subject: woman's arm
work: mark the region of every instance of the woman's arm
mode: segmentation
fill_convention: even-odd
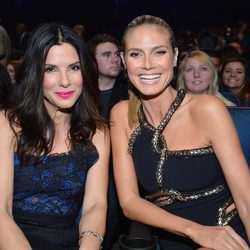
[[[247,232],[250,241],[250,198],[249,194],[250,190],[250,171],[243,153],[237,132],[229,113],[223,104],[219,101],[215,99],[211,99],[207,105],[205,104],[203,109],[205,113],[204,118],[199,120],[203,127],[208,139],[211,143],[221,165],[224,174],[236,205],[239,214]]]
[[[132,158],[128,151],[128,143],[132,131],[129,127],[127,117],[127,101],[123,101],[114,106],[111,113],[111,137],[113,157],[113,161],[115,180],[118,193],[119,201],[125,215],[130,219],[139,221],[146,224],[161,228],[174,233],[184,236],[188,236],[186,230],[188,228],[195,223],[181,218],[177,216],[173,215],[158,207],[152,203],[140,197],[138,189],[137,180]],[[141,212],[143,207],[143,213]]]
[[[14,249],[27,250],[31,249],[30,245],[22,232],[14,221],[12,215],[13,186],[14,172],[14,149],[15,147],[13,137],[13,133],[9,126],[8,120],[2,112],[0,114],[0,152],[0,216],[0,249],[3,250]]]
[[[104,237],[106,224],[107,202],[108,173],[108,169],[110,152],[110,142],[108,128],[104,131],[97,130],[97,131],[92,140],[97,149],[99,155],[99,159],[97,161],[94,166],[91,167],[88,173],[86,182],[84,199],[82,211],[82,218],[80,222],[79,230],[80,234],[85,231],[90,231],[98,234],[102,237]],[[100,241],[97,237],[91,234],[80,239],[80,249],[83,250],[96,250],[100,248]]]
[[[194,222],[174,215],[162,209],[140,197],[138,189],[137,180],[132,158],[128,153],[128,142],[132,131],[129,127],[127,118],[128,114],[127,101],[121,102],[114,106],[111,115],[111,136],[114,172],[119,201],[124,213],[129,218],[156,227],[161,228],[172,233],[191,238],[191,239],[202,246],[213,249],[228,250],[228,244],[236,246],[235,249],[241,245],[243,249],[248,249],[244,242],[232,229],[228,228],[203,226]],[[232,237],[231,236],[235,238],[232,243],[227,239]]]

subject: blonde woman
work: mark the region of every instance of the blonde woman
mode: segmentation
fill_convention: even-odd
[[[220,98],[224,102],[226,106],[235,106],[235,104],[224,97],[219,93],[218,88],[218,77],[217,72],[209,56],[204,52],[196,50],[197,51],[192,51],[187,54],[183,59],[180,64],[178,70],[177,89],[182,89],[182,88],[186,89],[188,93],[193,94],[207,94],[216,96]]]
[[[113,107],[111,114],[111,133],[114,173],[120,203],[124,213],[128,218],[152,226],[158,238],[161,250],[191,250],[204,247],[216,250],[249,250],[248,244],[250,237],[250,172],[241,148],[235,127],[225,105],[218,98],[208,95],[190,95],[183,89],[176,91],[171,84],[173,77],[173,69],[177,61],[178,54],[172,29],[165,21],[157,17],[147,15],[137,17],[127,27],[123,36],[124,49],[122,57],[127,69],[127,73],[132,86],[130,100],[120,102]]]

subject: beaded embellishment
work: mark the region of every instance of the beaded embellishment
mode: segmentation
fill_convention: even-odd
[[[171,204],[175,201],[186,202],[190,200],[195,200],[218,194],[224,190],[224,185],[216,185],[203,190],[199,190],[193,193],[182,193],[177,190],[173,189],[162,189],[163,181],[163,166],[168,156],[187,157],[206,155],[212,154],[214,152],[211,146],[201,148],[178,150],[174,150],[172,151],[168,150],[167,144],[162,132],[170,120],[174,113],[180,105],[185,97],[186,91],[183,89],[179,90],[175,99],[168,110],[159,126],[155,128],[148,122],[141,106],[138,113],[139,120],[140,124],[133,132],[130,138],[128,146],[128,152],[132,155],[133,151],[133,147],[137,136],[141,133],[142,127],[153,132],[152,145],[153,151],[159,154],[159,160],[157,164],[156,173],[156,181],[160,191],[150,194],[146,195],[145,198],[161,208],[167,205]],[[221,226],[228,225],[232,218],[237,214],[237,210],[235,208],[227,214],[226,210],[233,202],[232,198],[230,201],[225,202],[218,210],[217,222],[216,225]]]
[[[217,186],[207,189],[198,191],[194,193],[190,194],[185,194],[173,189],[165,189],[161,190],[158,192],[145,196],[145,198],[160,207],[163,207],[172,203],[176,200],[184,202],[186,202],[189,200],[196,200],[202,198],[203,198],[216,194],[220,193],[224,188],[223,185],[217,185]]]
[[[137,135],[139,134],[141,130],[141,126],[142,126],[154,132],[153,136],[152,141],[153,150],[160,155],[160,158],[157,164],[156,173],[155,172],[157,184],[159,188],[162,188],[163,178],[163,167],[164,163],[167,159],[168,153],[168,149],[167,144],[163,135],[162,136],[162,132],[170,120],[172,116],[182,102],[185,96],[186,92],[184,89],[180,89],[179,91],[178,89],[177,95],[175,99],[169,108],[167,112],[162,121],[157,128],[155,128],[149,124],[143,111],[142,105],[141,107],[140,107],[138,115],[140,124],[135,130],[132,134],[131,137],[129,144],[129,152],[132,153],[133,148],[133,144],[135,140]]]
[[[217,224],[219,226],[223,226],[228,225],[230,221],[234,218],[237,213],[237,212],[236,208],[232,209],[232,211],[228,212],[226,212],[226,210],[232,203],[233,205],[233,199],[231,198],[226,202],[220,207],[219,206],[218,212],[218,216],[216,225]]]

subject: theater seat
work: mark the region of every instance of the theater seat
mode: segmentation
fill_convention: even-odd
[[[244,153],[249,166],[250,168],[250,107],[228,107],[229,112],[233,120],[237,130],[243,150]]]
[[[241,104],[239,98],[237,96],[230,92],[221,92],[222,95],[227,99],[236,104],[236,106],[241,106]]]

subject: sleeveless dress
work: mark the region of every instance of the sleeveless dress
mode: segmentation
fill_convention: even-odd
[[[25,235],[30,243],[33,250],[63,250],[61,249],[73,250],[78,249],[78,239],[79,233],[76,221],[83,202],[87,174],[90,167],[94,165],[98,158],[98,152],[90,140],[87,145],[80,145],[74,150],[67,153],[53,154],[40,158],[37,164],[38,157],[33,156],[25,166],[21,165],[17,155],[14,156],[14,187],[13,210],[13,215],[14,219]]]
[[[243,225],[235,209],[228,214],[224,211],[233,202],[232,197],[224,178],[221,167],[211,146],[202,148],[187,149],[174,151],[168,150],[166,141],[162,135],[162,132],[174,113],[181,103],[185,96],[185,90],[179,90],[175,99],[159,126],[155,128],[149,124],[141,106],[139,112],[139,118],[140,124],[134,131],[131,136],[129,144],[129,151],[132,156],[137,176],[140,193],[141,196],[165,210],[176,215],[196,222],[205,225],[230,225],[248,242],[247,235]],[[172,250],[197,249],[199,246],[189,239],[155,228],[154,233],[158,238],[162,250]]]

